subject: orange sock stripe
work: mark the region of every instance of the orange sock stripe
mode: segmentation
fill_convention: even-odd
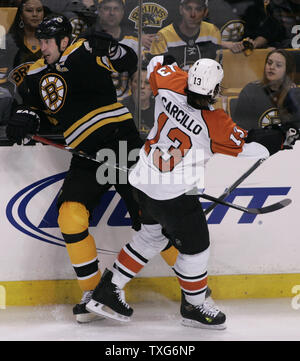
[[[134,273],[137,273],[145,266],[139,263],[135,260],[128,254],[122,249],[118,256],[118,260],[123,266],[129,270]]]
[[[177,276],[180,285],[184,290],[191,291],[195,291],[200,290],[205,287],[207,286],[207,277],[198,281],[187,281],[183,280],[178,277]]]

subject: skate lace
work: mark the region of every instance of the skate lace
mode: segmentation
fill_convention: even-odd
[[[84,304],[88,303],[91,299],[92,298],[93,290],[89,291],[85,291],[80,302],[80,304]]]
[[[126,303],[125,298],[125,292],[122,290],[118,288],[116,288],[114,292],[116,293],[119,301],[128,309],[131,307]]]
[[[213,304],[211,304],[205,301],[203,304],[195,306],[198,309],[204,314],[211,317],[214,317],[218,314],[220,310]]]

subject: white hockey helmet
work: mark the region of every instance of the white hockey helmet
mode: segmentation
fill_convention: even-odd
[[[196,61],[188,71],[188,90],[195,93],[203,95],[215,96],[215,92],[216,86],[220,84],[223,78],[224,74],[222,67],[218,62],[212,59],[207,58],[203,58]]]

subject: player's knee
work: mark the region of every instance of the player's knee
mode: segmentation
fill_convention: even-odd
[[[60,206],[59,211],[58,222],[61,232],[67,234],[77,234],[82,232],[88,228],[89,224],[89,213],[85,206],[78,202],[65,202]]]

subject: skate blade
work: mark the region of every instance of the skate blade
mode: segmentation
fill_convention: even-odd
[[[78,314],[76,316],[76,321],[79,323],[88,323],[99,320],[103,320],[105,318],[102,316],[98,315],[88,312],[90,313]]]
[[[106,318],[116,320],[122,322],[128,322],[132,319],[130,317],[122,315],[112,310],[112,309],[105,305],[93,300],[91,300],[87,303],[86,308],[87,310],[94,313],[98,315],[104,316]]]
[[[226,329],[226,325],[225,323],[216,325],[212,325],[204,324],[195,320],[194,320],[183,318],[181,322],[182,325],[188,327],[200,328],[205,329],[218,330],[222,330]]]

